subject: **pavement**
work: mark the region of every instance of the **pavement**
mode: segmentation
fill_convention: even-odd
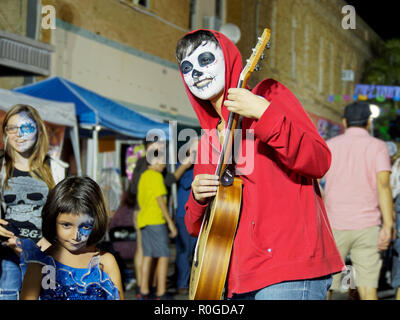
[[[356,291],[352,291],[349,295],[349,291],[334,291],[332,293],[331,300],[358,300]],[[381,290],[378,290],[378,300],[395,300],[396,290],[389,287],[387,287]],[[188,294],[181,294],[177,292],[170,281],[167,281],[167,286],[168,288],[167,293],[171,296],[172,300],[189,300]],[[176,251],[175,244],[171,243],[171,255],[169,260],[168,277],[171,278],[175,272],[175,268],[174,263],[175,263]],[[131,283],[126,285],[125,300],[137,300],[136,293],[134,283],[134,279]],[[127,266],[133,270],[133,266],[132,262],[128,262]]]
[[[352,295],[347,292],[337,291],[339,292],[332,292],[332,295],[331,300],[359,300],[359,299],[354,297],[354,292],[353,295]],[[394,289],[386,289],[388,290],[378,291],[378,299],[381,300],[395,300],[396,290]]]

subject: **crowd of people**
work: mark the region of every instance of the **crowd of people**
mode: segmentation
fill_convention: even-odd
[[[15,105],[8,110],[2,124],[2,132],[4,152],[1,156],[1,203],[2,215],[0,221],[1,246],[0,251],[0,300],[37,299],[122,299],[124,295],[119,268],[112,254],[98,250],[96,246],[104,237],[108,227],[109,217],[102,191],[98,184],[88,177],[65,177],[64,166],[48,156],[48,138],[43,120],[31,105]]]
[[[345,107],[343,121],[344,133],[327,141],[323,140],[298,100],[284,85],[272,79],[263,80],[252,89],[237,87],[243,66],[239,49],[225,36],[217,31],[197,30],[187,34],[178,42],[176,55],[184,86],[204,133],[199,140],[195,139],[174,172],[166,172],[167,156],[165,141],[146,142],[146,155],[137,162],[129,187],[124,197],[130,208],[136,233],[136,248],[134,260],[137,299],[142,300],[159,300],[170,299],[167,288],[172,238],[176,245],[175,273],[177,293],[188,294],[191,258],[206,210],[218,190],[219,180],[214,159],[219,159],[229,116],[232,112],[240,115],[240,130],[254,132],[252,141],[246,134],[238,135],[242,146],[253,145],[248,154],[240,154],[234,163],[235,174],[242,180],[242,206],[233,246],[226,283],[225,298],[259,300],[324,300],[349,282],[347,260],[351,264],[350,283],[357,289],[361,299],[376,299],[382,265],[382,253],[393,247],[392,287],[400,288],[400,230],[395,222],[400,214],[400,148],[394,142],[386,143],[371,136],[369,132],[372,120],[370,106],[365,102],[355,102]],[[112,300],[124,298],[124,286],[117,260],[112,253],[98,249],[109,227],[110,218],[101,189],[95,181],[87,177],[65,176],[56,160],[48,157],[48,139],[43,121],[32,106],[16,105],[6,113],[2,126],[4,152],[0,157],[2,215],[0,221],[0,299],[47,299]],[[174,216],[168,209],[169,188],[177,183],[177,210]]]
[[[89,299],[111,300],[125,298],[120,268],[113,253],[99,249],[109,227],[110,217],[102,190],[95,181],[87,177],[66,176],[65,168],[48,155],[48,139],[44,123],[34,107],[27,105],[15,105],[6,113],[2,126],[4,151],[1,155],[1,195],[2,213],[0,221],[1,246],[0,251],[0,300],[37,299],[47,300],[74,299],[84,300]],[[194,174],[189,169],[193,166],[195,151],[192,147],[175,172],[162,176],[166,163],[165,157],[161,156],[162,142],[148,143],[147,156],[154,150],[159,155],[152,160],[144,156],[137,163],[128,195],[133,206],[132,214],[138,240],[135,261],[137,266],[136,277],[140,286],[139,299],[148,299],[150,295],[149,288],[143,285],[153,279],[157,289],[154,298],[167,299],[166,286],[169,251],[169,237],[178,238],[178,258],[183,254],[189,258],[176,265],[182,289],[187,290],[190,270],[189,265],[190,253],[186,252],[187,240],[182,231],[178,234],[177,228],[168,210],[166,186],[181,180],[178,191],[180,217],[184,203],[182,192],[188,192]],[[157,261],[155,269],[151,269],[153,259]],[[182,223],[176,222],[181,230]],[[180,272],[183,265],[185,272]]]
[[[163,173],[166,166],[166,147],[165,142],[157,141],[146,143],[146,156],[138,160],[129,187],[128,197],[132,199],[128,202],[134,209],[134,223],[137,235],[137,242],[134,262],[135,266],[137,299],[142,300],[147,300],[151,298],[160,299],[171,299],[167,292],[167,283],[168,265],[170,253],[169,244],[169,238],[176,238],[177,252],[176,274],[178,278],[177,285],[178,291],[183,292],[188,288],[190,270],[189,266],[191,255],[188,245],[188,241],[193,243],[195,239],[191,240],[187,238],[181,219],[184,214],[183,207],[187,200],[185,196],[190,190],[190,186],[193,179],[193,165],[196,153],[196,145],[192,140],[188,153],[179,165],[176,171]],[[177,212],[174,220],[168,208],[168,190],[174,182],[178,184]]]

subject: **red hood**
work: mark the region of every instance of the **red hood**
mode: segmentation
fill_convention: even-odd
[[[242,68],[242,58],[240,52],[233,42],[226,37],[226,36],[219,32],[211,30],[206,30],[214,34],[222,49],[225,62],[225,76],[224,101],[226,98],[227,92],[229,88],[236,88]],[[184,80],[182,72],[180,72],[182,77],[187,94],[200,123],[202,129],[215,129],[219,120],[219,117],[209,101],[200,99],[194,96],[189,89]],[[227,121],[229,114],[229,112],[223,104],[221,108],[223,117]],[[192,33],[198,31],[196,30],[189,33]]]

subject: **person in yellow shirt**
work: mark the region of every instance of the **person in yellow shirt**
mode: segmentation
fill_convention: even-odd
[[[166,166],[165,157],[159,153],[158,156],[150,160],[146,159],[148,162],[147,170],[142,174],[139,181],[137,198],[140,209],[137,219],[138,226],[141,232],[142,238],[143,259],[142,264],[142,280],[140,286],[140,299],[145,300],[149,299],[149,282],[151,270],[151,266],[153,259],[157,259],[156,273],[157,283],[157,291],[156,299],[167,299],[166,290],[166,283],[168,267],[168,261],[170,253],[168,236],[174,238],[177,234],[177,229],[169,213],[166,200],[167,192],[164,182],[162,172]]]

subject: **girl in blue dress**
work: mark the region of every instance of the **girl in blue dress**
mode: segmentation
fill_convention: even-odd
[[[103,237],[106,231],[109,219],[102,192],[98,184],[88,177],[69,177],[61,182],[50,192],[42,212],[42,234],[52,245],[43,252],[30,239],[19,239],[19,245],[23,251],[24,259],[29,262],[28,268],[24,279],[20,298],[27,300],[37,299],[46,300],[112,300],[123,299],[123,292],[120,271],[113,255],[96,249],[96,245]]]

